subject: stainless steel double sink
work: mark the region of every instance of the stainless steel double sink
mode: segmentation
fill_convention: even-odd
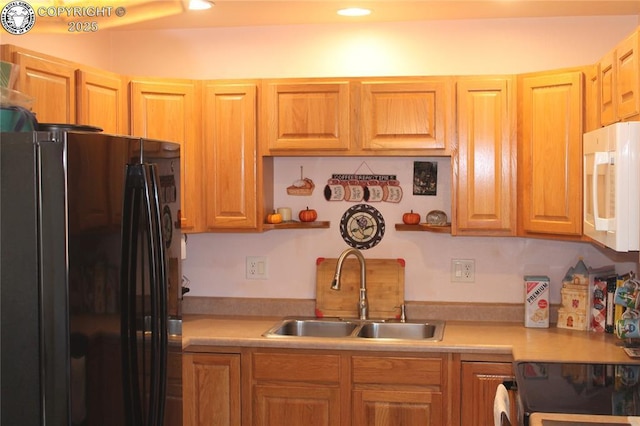
[[[306,337],[368,339],[389,339],[404,340],[437,341],[442,340],[445,325],[444,321],[437,320],[400,322],[396,320],[366,320],[331,318],[287,318],[278,322],[262,335],[266,337]]]

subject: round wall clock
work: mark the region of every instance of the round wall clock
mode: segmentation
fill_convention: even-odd
[[[358,204],[348,209],[341,218],[340,227],[340,232],[345,242],[352,247],[359,249],[368,249],[378,244],[384,236],[385,226],[384,218],[377,209],[367,204]]]

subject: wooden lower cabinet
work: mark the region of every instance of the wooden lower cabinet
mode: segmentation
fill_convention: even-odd
[[[476,426],[492,425],[494,421],[493,407],[497,386],[506,381],[515,381],[512,364],[508,362],[476,361],[463,361],[461,365],[461,389],[460,393],[461,415],[461,425]],[[516,414],[515,400],[512,398],[510,410],[511,423],[515,424]]]
[[[408,426],[429,425],[443,425],[442,396],[440,392],[433,392],[398,390],[363,390],[353,390],[353,425],[393,426],[398,425]]]
[[[268,426],[293,425],[318,426],[325,426],[340,425],[340,390],[338,386],[273,384],[274,385],[254,385],[253,390],[253,425]]]
[[[446,357],[439,354],[411,354],[367,353],[343,351],[257,350],[251,354],[251,378],[245,382],[251,387],[250,398],[253,405],[249,424],[258,426],[301,425],[356,426],[365,425],[388,426],[397,425],[441,425],[448,424],[445,393],[447,380]]]
[[[445,406],[443,404],[443,385],[446,381],[446,360],[439,355],[427,357],[423,355],[398,355],[370,354],[362,355],[356,354],[351,357],[352,383],[352,426],[375,425],[380,426],[407,425],[442,425],[447,423]]]
[[[211,348],[211,352],[191,352],[187,347],[183,357],[184,426],[208,425],[295,426],[376,426],[451,425],[458,421],[458,416],[452,413],[459,406],[451,400],[456,396],[449,392],[458,390],[450,381],[458,375],[452,372],[452,355],[435,353],[373,352],[326,350],[261,348],[237,348],[238,353],[219,353],[220,348]],[[197,348],[204,351],[209,348]]]
[[[240,365],[240,354],[212,353],[196,353],[184,352],[183,357],[183,426],[237,426],[241,424]]]
[[[256,350],[250,354],[251,373],[249,382],[252,406],[249,424],[259,426],[301,425],[318,426],[337,426],[342,424],[343,403],[345,392],[343,387],[345,379],[341,374],[342,360],[343,356],[339,352],[296,350],[268,350]]]

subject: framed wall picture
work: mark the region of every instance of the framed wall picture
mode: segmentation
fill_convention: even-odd
[[[413,188],[413,195],[437,195],[437,162],[428,162],[414,161]]]

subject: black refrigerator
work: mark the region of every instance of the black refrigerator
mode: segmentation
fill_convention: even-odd
[[[1,363],[0,423],[4,425],[35,426],[81,425],[86,426],[172,426],[182,424],[181,378],[181,311],[180,152],[178,144],[166,142],[54,127],[51,131],[0,133],[0,201],[1,243],[0,333]]]

